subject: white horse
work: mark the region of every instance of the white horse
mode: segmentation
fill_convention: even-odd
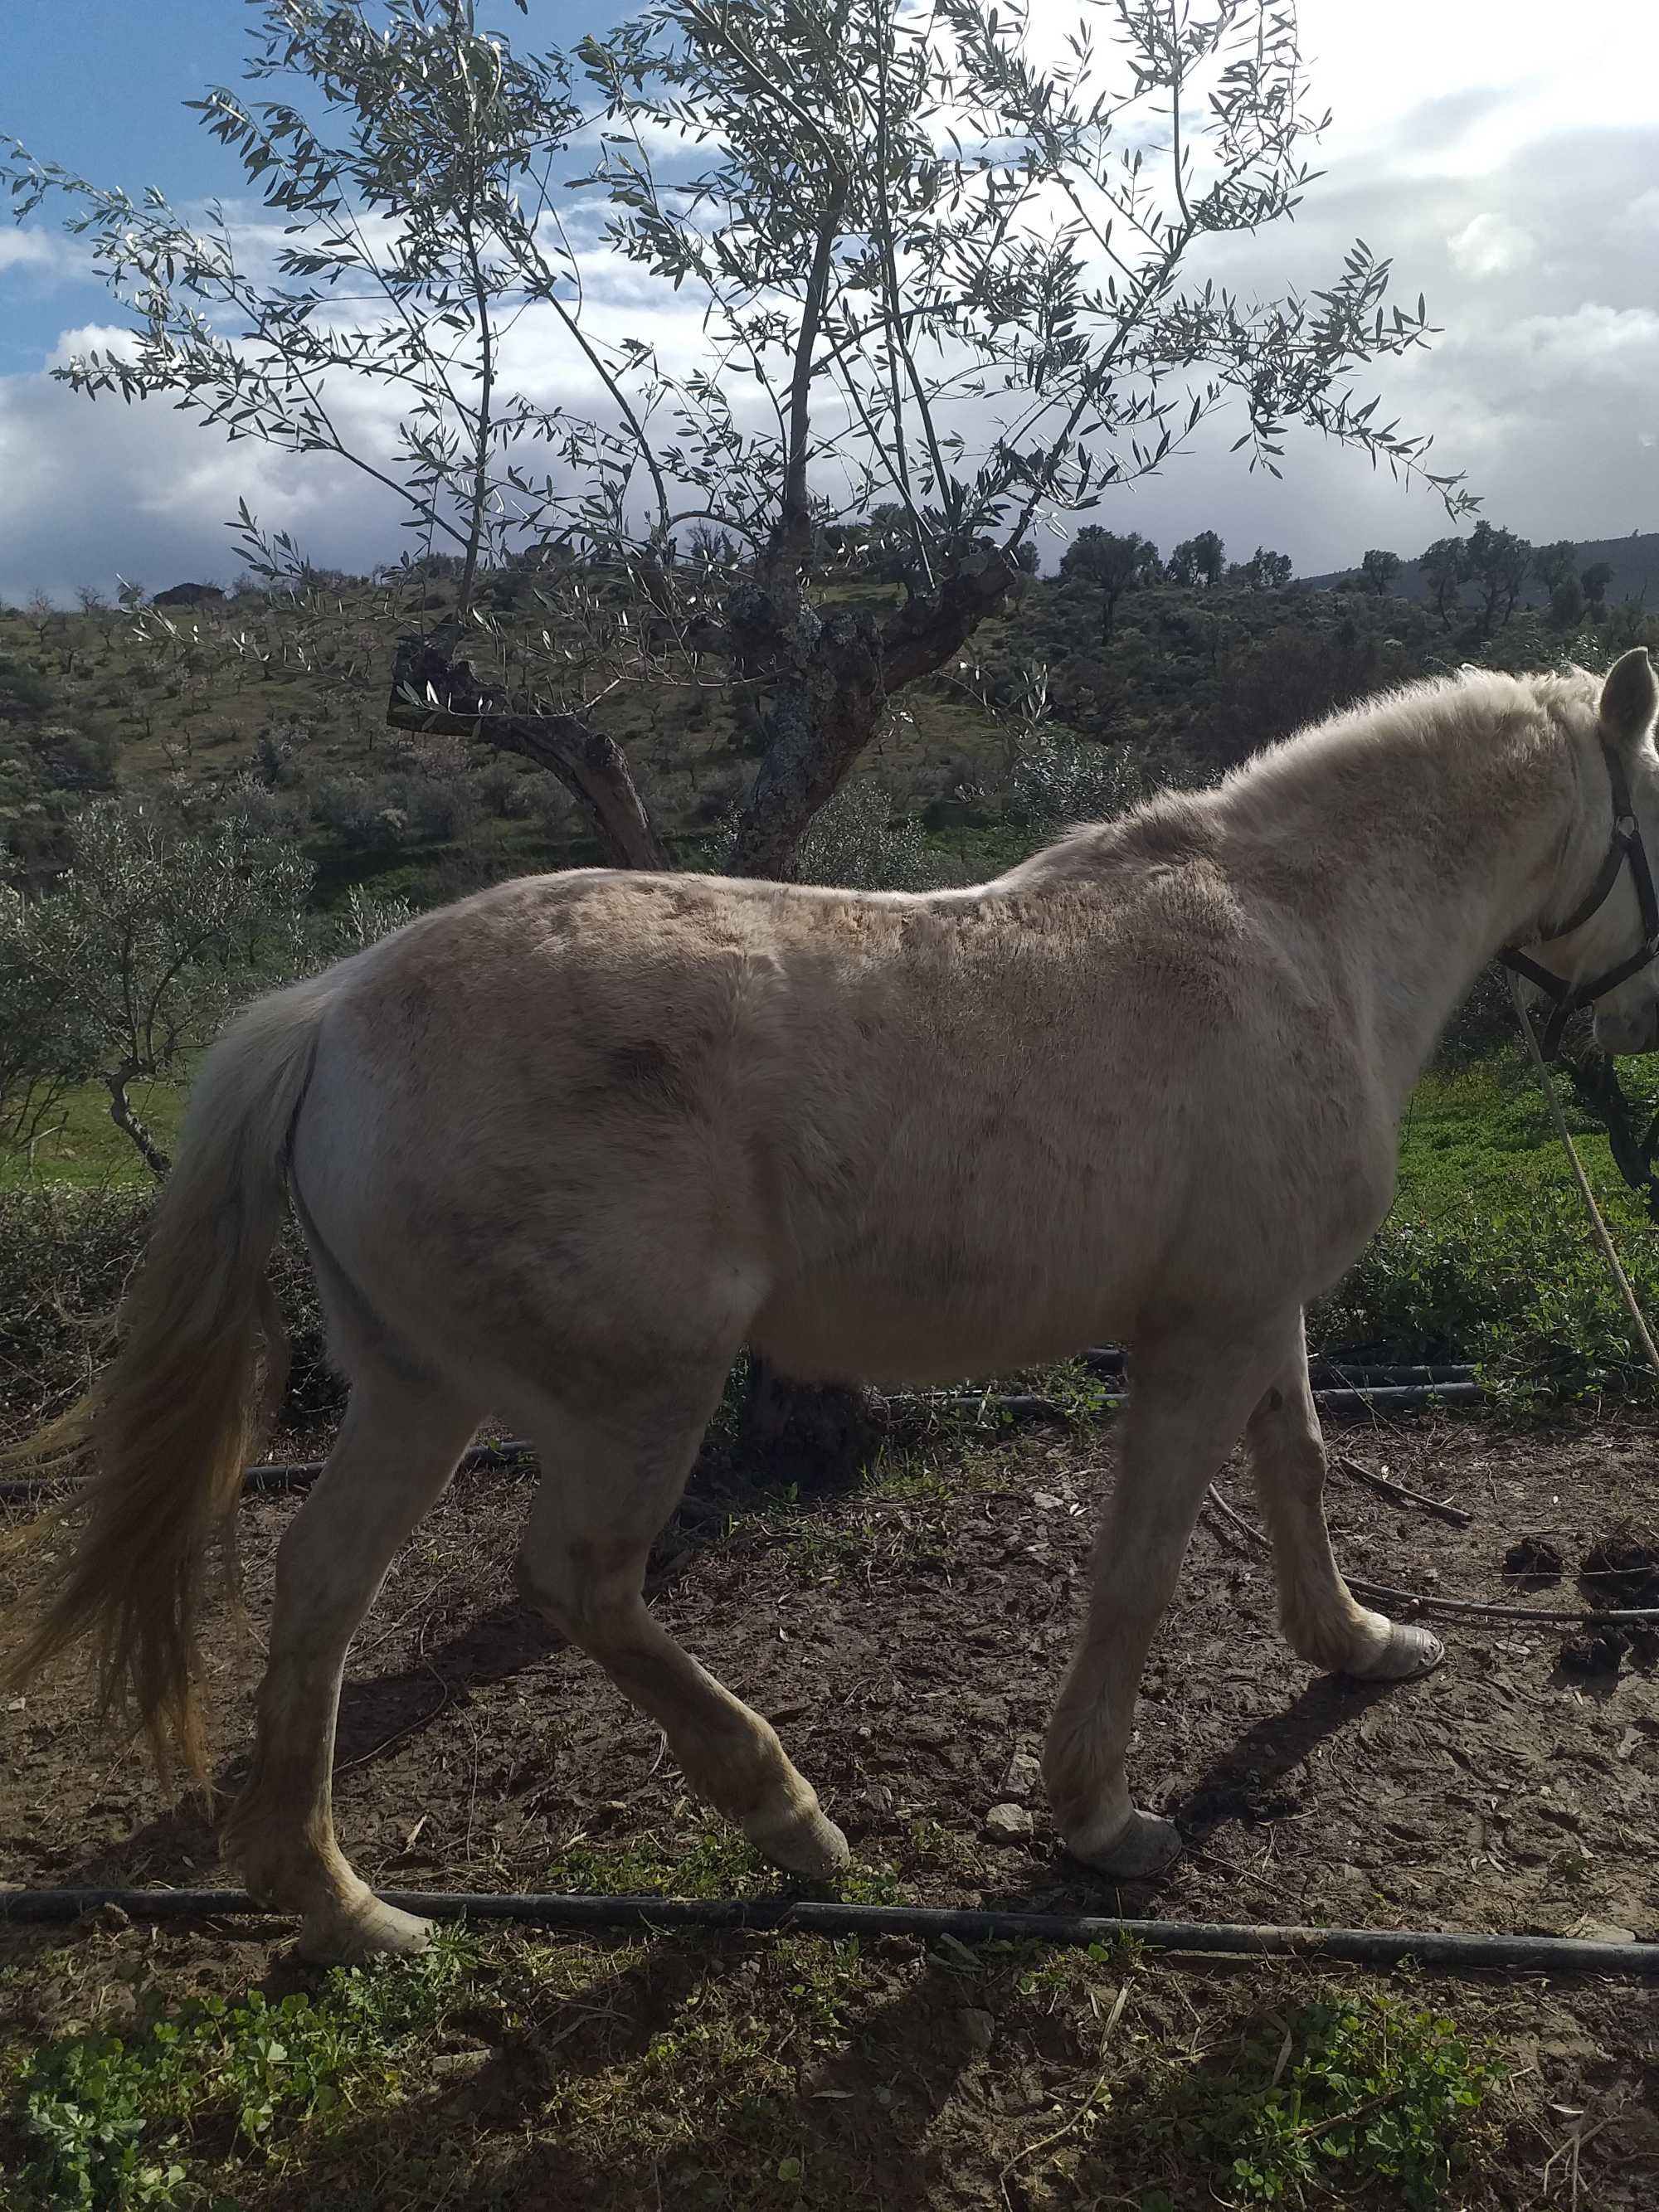
[[[1443,1024],[1495,951],[1517,946],[1542,989],[1607,993],[1597,1030],[1613,1050],[1647,1049],[1659,1033],[1652,894],[1642,840],[1659,837],[1655,674],[1640,650],[1598,678],[1468,672],[1380,697],[1266,751],[1205,795],[1160,797],[1112,823],[1081,830],[985,886],[915,896],[591,870],[511,882],[432,915],[242,1015],[205,1062],[113,1362],[84,1402],[26,1452],[77,1459],[96,1477],[76,1545],[40,1552],[40,1607],[12,1638],[12,1679],[90,1635],[112,1696],[203,1769],[191,1675],[208,1560],[228,1528],[282,1341],[263,1273],[287,1188],[305,1231],[351,1401],[327,1469],[283,1540],[253,1767],[227,1837],[252,1890],[303,1918],[302,1947],[329,1959],[418,1947],[426,1925],[379,1904],[337,1848],[330,1801],[336,1706],[346,1649],[398,1547],[442,1492],[486,1411],[534,1437],[544,1469],[518,1563],[526,1595],[661,1725],[689,1777],[781,1867],[826,1876],[848,1849],[769,1726],[686,1655],[644,1606],[641,1573],[742,1345],[795,1376],[921,1382],[1010,1370],[1114,1337],[1131,1346],[1133,1382],[1082,1634],[1048,1734],[1043,1773],[1066,1847],[1109,1877],[1150,1876],[1174,1855],[1176,1829],[1133,1807],[1123,1767],[1140,1671],[1206,1486],[1243,1431],[1273,1542],[1283,1632],[1308,1662],[1369,1680],[1407,1678],[1439,1662],[1437,1640],[1358,1606],[1334,1564],[1322,1515],[1323,1452],[1304,1353],[1303,1307],[1349,1266],[1390,1203],[1399,1115]]]

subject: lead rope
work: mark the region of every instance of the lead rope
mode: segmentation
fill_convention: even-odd
[[[1528,1052],[1598,1242],[1613,1275],[1650,1366],[1659,1375],[1659,1351],[1614,1248],[1577,1152],[1547,1069],[1516,975],[1508,975],[1509,987]]]

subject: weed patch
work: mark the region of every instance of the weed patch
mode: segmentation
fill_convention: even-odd
[[[128,2209],[236,2205],[238,2170],[264,2167],[275,2149],[306,2126],[325,2133],[368,2106],[393,2103],[423,2076],[423,2052],[463,1997],[475,2002],[483,1954],[467,1938],[444,1935],[422,1959],[332,1971],[313,1992],[295,1992],[272,2001],[256,1990],[234,2000],[206,1994],[173,2007],[141,1992],[131,2023],[117,2033],[98,2027],[46,2040],[15,2071],[9,2127],[21,2152],[16,2170],[30,2212],[130,2212]],[[512,2013],[518,1996],[501,1978],[529,1971],[503,1966],[490,1972],[496,2003]],[[221,2178],[210,2187],[203,2166]]]
[[[1456,2185],[1478,2157],[1482,2106],[1502,2077],[1495,2063],[1445,2017],[1380,1995],[1347,2002],[1322,1998],[1304,2008],[1275,2035],[1253,2036],[1230,2063],[1158,2068],[1132,2088],[1102,2096],[1103,2113],[1091,2144],[1091,2166],[1110,2166],[1112,2146],[1133,2141],[1139,2160],[1158,2151],[1172,2168],[1168,2185],[1151,2186],[1139,2197],[1139,2212],[1175,2212],[1182,2178],[1203,2173],[1207,2201],[1234,2207],[1302,2206],[1370,2201],[1425,2212],[1457,2203]]]

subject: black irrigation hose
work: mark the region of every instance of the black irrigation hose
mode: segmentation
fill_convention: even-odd
[[[1367,1389],[1382,1386],[1423,1386],[1473,1382],[1477,1371],[1472,1364],[1415,1364],[1347,1363],[1316,1357],[1310,1361],[1310,1373],[1316,1389],[1360,1387]],[[1079,1355],[1080,1362],[1099,1375],[1120,1378],[1126,1371],[1127,1354],[1116,1347],[1091,1347]]]
[[[1344,1369],[1345,1387],[1318,1389],[1315,1394],[1320,1410],[1334,1415],[1376,1410],[1393,1412],[1481,1402],[1484,1394],[1468,1367]],[[1057,1401],[1036,1394],[957,1391],[897,1395],[888,1400],[890,1404],[1006,1412],[1012,1418],[1066,1418],[1066,1409]],[[304,1487],[323,1472],[325,1460],[290,1463],[261,1463],[245,1470],[243,1494],[279,1493]],[[464,1470],[503,1468],[535,1455],[536,1447],[526,1439],[512,1439],[500,1444],[473,1448],[460,1461]],[[70,1479],[42,1475],[0,1481],[0,1502],[19,1502],[72,1486]],[[1124,1355],[1109,1350],[1092,1350],[1085,1355],[1085,1363],[1102,1375],[1122,1375]],[[1391,1379],[1370,1386],[1365,1379],[1373,1375]],[[1403,1383],[1392,1379],[1400,1376],[1425,1378]]]
[[[326,1464],[325,1459],[291,1463],[261,1463],[245,1469],[242,1484],[243,1495],[279,1493],[305,1488],[319,1476]],[[536,1455],[537,1447],[528,1440],[514,1439],[502,1443],[471,1448],[462,1457],[460,1468],[471,1471],[508,1468]],[[0,1502],[21,1500],[80,1487],[80,1479],[42,1475],[0,1481]]]
[[[1392,1966],[1409,1960],[1423,1966],[1466,1972],[1583,1972],[1645,1978],[1659,1976],[1659,1942],[1603,1941],[1537,1936],[1218,1923],[904,1906],[881,1906],[781,1899],[692,1899],[550,1893],[494,1894],[377,1892],[388,1905],[428,1918],[501,1921],[557,1929],[735,1931],[951,1940],[963,1944],[1030,1941],[1080,1947],[1126,1941],[1163,1953],[1323,1959],[1370,1966]],[[59,1924],[112,1905],[130,1919],[152,1923],[271,1914],[242,1890],[63,1889],[0,1891],[0,1922]]]

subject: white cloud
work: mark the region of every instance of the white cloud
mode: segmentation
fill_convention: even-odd
[[[1317,100],[1335,111],[1328,157],[1385,149],[1401,173],[1474,176],[1500,167],[1523,143],[1578,127],[1601,129],[1646,123],[1652,117],[1651,82],[1659,64],[1659,26],[1648,0],[1607,0],[1596,9],[1593,33],[1577,36],[1565,22],[1556,0],[1391,0],[1385,14],[1345,0],[1304,0],[1298,12],[1303,43]],[[1413,128],[1403,138],[1399,127],[1410,118]]]
[[[1534,258],[1534,242],[1528,231],[1496,211],[1486,210],[1475,216],[1447,241],[1454,263],[1465,274],[1478,279],[1500,274],[1523,265]]]
[[[1212,265],[1249,295],[1328,281],[1356,233],[1395,259],[1399,295],[1414,301],[1420,284],[1444,333],[1431,351],[1381,370],[1376,381],[1407,430],[1435,429],[1437,464],[1467,470],[1491,517],[1535,538],[1616,533],[1659,519],[1659,313],[1653,304],[1653,234],[1659,226],[1659,137],[1645,114],[1659,45],[1644,0],[1608,0],[1593,43],[1563,40],[1558,11],[1537,0],[1393,0],[1386,21],[1345,0],[1302,0],[1316,99],[1337,114],[1296,223],[1218,246]],[[393,496],[337,462],[276,453],[252,441],[232,445],[162,404],[88,403],[49,380],[44,369],[74,351],[128,343],[119,325],[91,323],[64,334],[40,367],[0,380],[0,595],[15,600],[39,582],[65,594],[83,578],[106,583],[115,568],[163,585],[188,575],[228,578],[237,561],[224,521],[244,495],[269,526],[291,529],[317,560],[365,568],[398,549],[400,510]],[[1285,483],[1248,475],[1225,449],[1243,424],[1232,417],[1156,479],[1104,507],[1095,518],[1170,542],[1213,526],[1238,550],[1274,544],[1309,571],[1352,564],[1368,544],[1414,550],[1447,526],[1438,505],[1306,434],[1291,438]],[[592,328],[607,338],[641,337],[668,368],[684,371],[703,352],[699,313],[602,240],[588,210],[569,226]],[[525,313],[501,349],[507,382],[542,404],[595,407],[599,390],[548,308]],[[383,386],[336,394],[343,422],[374,457],[394,453],[398,400]],[[0,233],[0,269],[32,285],[85,270],[53,256],[74,244],[33,229]],[[283,233],[253,203],[227,204],[240,253],[267,270]],[[744,380],[745,420],[769,420],[760,387]],[[338,319],[373,321],[372,307],[355,302]]]
[[[87,257],[78,242],[54,231],[38,227],[24,226],[0,229],[0,270],[25,270],[52,275],[79,274],[84,270]]]
[[[137,351],[137,337],[129,327],[118,324],[88,324],[62,331],[48,354],[45,366],[49,369],[66,368],[72,359],[94,354],[131,359]]]

